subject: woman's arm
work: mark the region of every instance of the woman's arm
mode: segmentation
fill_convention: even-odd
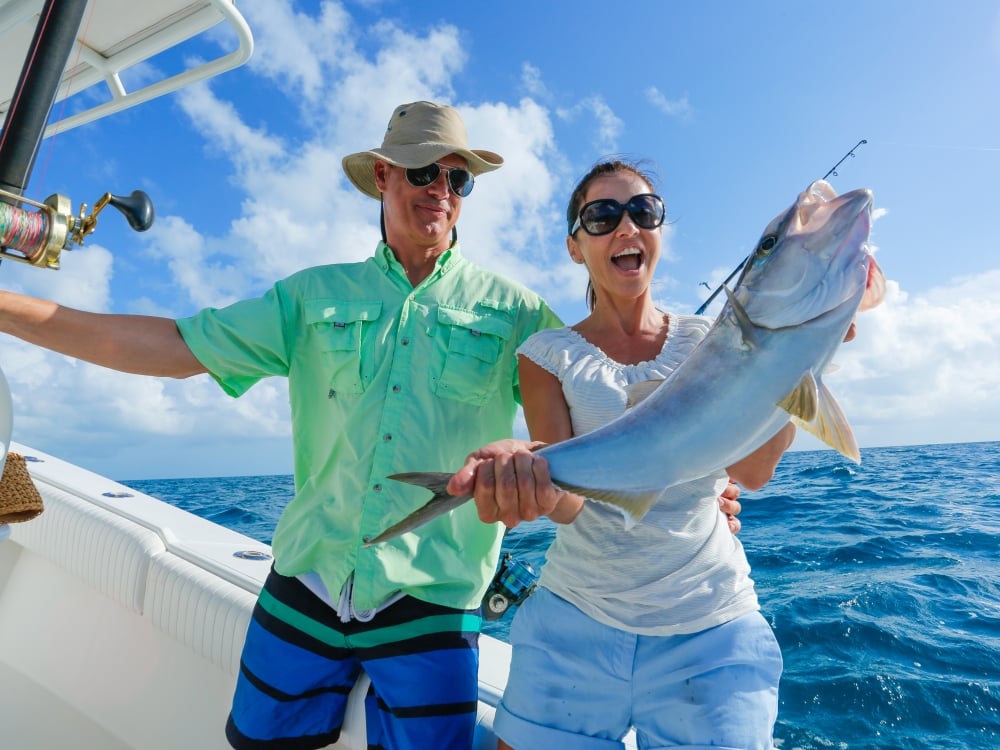
[[[727,468],[731,479],[747,489],[752,490],[760,489],[772,478],[776,467],[783,454],[791,444],[797,431],[795,427],[790,421],[772,438],[751,454]]]
[[[546,443],[557,443],[573,437],[572,424],[568,406],[558,378],[526,357],[518,355],[519,376],[524,414],[531,439]],[[583,506],[584,499],[580,496],[563,491],[555,508],[546,515],[555,523],[568,523],[576,518]]]

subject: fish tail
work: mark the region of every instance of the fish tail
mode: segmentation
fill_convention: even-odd
[[[446,488],[453,474],[444,472],[405,472],[387,476],[389,479],[417,486],[422,487],[432,492],[435,496],[448,494]]]
[[[416,528],[461,505],[470,499],[472,495],[456,496],[450,495],[447,491],[447,486],[452,474],[441,472],[409,472],[391,475],[387,478],[428,489],[433,493],[433,497],[425,504],[402,520],[386,529],[375,537],[364,537],[363,542],[366,548],[379,543],[387,541]]]

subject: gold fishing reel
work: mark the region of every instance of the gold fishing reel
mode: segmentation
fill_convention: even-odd
[[[81,204],[78,214],[74,216],[69,198],[60,194],[52,194],[42,204],[0,188],[0,259],[7,258],[37,266],[57,270],[60,266],[60,255],[63,250],[72,250],[74,245],[82,246],[86,237],[95,231],[98,214],[110,204],[125,216],[130,226],[136,231],[145,231],[153,224],[154,214],[152,202],[145,192],[136,189],[128,196],[119,196],[106,193],[95,203],[92,211],[87,214],[87,204]]]

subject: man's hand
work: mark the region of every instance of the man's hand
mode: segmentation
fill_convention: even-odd
[[[741,528],[741,522],[737,517],[743,508],[738,500],[741,491],[738,485],[730,481],[718,499],[721,511],[726,515],[728,524],[731,532],[734,534],[738,534]]]
[[[552,484],[546,459],[532,452],[545,443],[510,439],[493,442],[469,454],[464,465],[452,478],[448,485],[448,492],[455,495],[472,494],[481,520],[486,523],[502,522],[509,528],[513,528],[523,521],[530,521],[548,515],[556,522],[568,522],[561,518],[570,504],[574,505],[573,518],[582,506],[582,499],[577,503],[567,499],[576,497],[560,490]]]
[[[852,341],[856,335],[856,321],[852,320],[843,340],[844,343]]]

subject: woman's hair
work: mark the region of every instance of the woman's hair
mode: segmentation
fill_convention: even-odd
[[[586,193],[593,181],[601,177],[622,173],[630,173],[641,179],[648,185],[651,192],[656,192],[655,180],[651,168],[647,169],[643,167],[646,161],[634,161],[621,157],[609,157],[595,164],[581,179],[572,193],[566,211],[568,233],[571,229],[583,204]],[[588,279],[587,294],[588,307],[592,312],[596,304],[596,293],[590,280]]]

